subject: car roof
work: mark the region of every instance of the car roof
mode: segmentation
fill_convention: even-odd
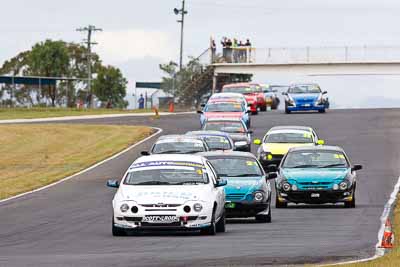
[[[225,88],[238,87],[249,86],[259,86],[259,84],[257,83],[233,83],[231,84],[227,84],[222,87]]]
[[[210,99],[212,99],[222,97],[234,97],[241,98],[245,99],[244,98],[243,94],[237,93],[225,92],[221,92],[223,93],[216,93],[212,95],[211,95]]]
[[[289,133],[306,133],[310,134],[310,130],[306,129],[308,130],[294,129],[279,129],[275,130],[269,130],[267,133],[267,135],[272,134]]]
[[[243,101],[240,99],[235,98],[231,98],[225,97],[227,98],[217,98],[209,99],[208,103],[206,104],[221,103],[240,103]]]
[[[154,154],[152,155],[139,157],[139,158],[135,160],[133,164],[148,162],[161,161],[183,162],[191,162],[203,164],[205,160],[206,159],[202,156],[198,155],[186,154]]]
[[[192,136],[192,135],[196,136],[197,135],[207,135],[222,136],[230,138],[230,135],[225,132],[217,131],[209,131],[203,130],[205,131],[190,131],[185,134],[186,135]]]
[[[289,149],[289,152],[300,151],[333,151],[340,152],[344,153],[344,151],[341,147],[337,146],[323,145],[319,145],[317,146],[306,146],[294,147]]]
[[[312,86],[312,85],[320,87],[319,86],[319,84],[315,83],[296,83],[292,84],[288,87],[301,86]]]
[[[285,125],[283,126],[276,126],[272,127],[269,131],[282,130],[297,130],[312,131],[312,128],[307,126],[303,126],[289,125]]]
[[[182,140],[189,141],[198,141],[202,142],[201,138],[197,137],[199,136],[189,135],[163,135],[157,139],[156,144],[158,141],[173,140],[177,140],[184,141]]]
[[[206,157],[217,157],[221,156],[238,157],[246,157],[256,159],[255,155],[249,152],[231,151],[210,151],[206,152],[201,152],[196,154],[199,155]]]

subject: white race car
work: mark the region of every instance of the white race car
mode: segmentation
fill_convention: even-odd
[[[223,187],[228,182],[218,178],[215,170],[207,159],[200,155],[151,155],[138,158],[129,168],[123,177],[121,183],[116,180],[108,180],[107,185],[118,189],[112,202],[113,206],[112,230],[113,236],[122,236],[133,230],[169,229],[174,230],[200,230],[201,234],[213,235],[217,232],[225,232],[225,195]]]

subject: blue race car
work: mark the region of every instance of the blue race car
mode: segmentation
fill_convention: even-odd
[[[271,173],[270,175],[266,175],[262,167],[253,154],[245,152],[220,152],[205,152],[200,154],[208,159],[216,170],[219,177],[227,180],[227,184],[224,189],[226,196],[226,202],[225,207],[226,213],[226,217],[230,218],[235,217],[255,217],[256,221],[267,223],[271,222],[271,185],[270,180],[277,177],[276,173]]]
[[[329,103],[326,97],[327,91],[321,91],[319,85],[315,84],[294,84],[289,87],[287,91],[282,93],[285,97],[285,112],[288,114],[294,111],[317,111],[321,113],[325,113],[326,109],[329,107]]]
[[[307,147],[299,147],[291,148],[283,159],[278,170],[278,177],[276,181],[276,208],[286,208],[289,202],[296,203],[318,204],[329,203],[344,203],[346,208],[355,208],[356,198],[356,171],[362,169],[362,165],[351,165],[345,153],[341,148],[332,146],[317,146]],[[274,166],[270,166],[268,171],[273,171]]]

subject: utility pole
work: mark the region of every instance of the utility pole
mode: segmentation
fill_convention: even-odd
[[[185,0],[182,0],[182,5],[181,9],[174,8],[174,13],[177,15],[181,14],[181,19],[176,22],[181,23],[181,31],[180,48],[180,54],[179,67],[180,71],[182,70],[183,62],[183,45],[184,27],[184,20],[185,16],[188,12],[185,9]]]
[[[94,107],[93,94],[91,87],[92,72],[91,68],[92,50],[91,52],[92,46],[92,45],[96,45],[98,43],[92,42],[92,34],[97,31],[102,31],[102,29],[101,28],[97,28],[93,25],[89,25],[83,28],[78,28],[77,31],[82,32],[87,32],[87,39],[84,39],[85,44],[86,42],[88,54],[87,56],[88,58],[88,92],[90,96],[90,101],[89,105],[93,108]]]

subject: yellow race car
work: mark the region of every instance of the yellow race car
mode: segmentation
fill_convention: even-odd
[[[265,169],[272,164],[279,165],[282,159],[289,149],[293,147],[322,145],[325,143],[324,140],[319,139],[315,131],[311,127],[299,126],[277,126],[270,129],[265,135],[262,141],[259,139],[254,139],[254,144],[259,145],[259,148],[257,152],[257,157],[258,159]]]

